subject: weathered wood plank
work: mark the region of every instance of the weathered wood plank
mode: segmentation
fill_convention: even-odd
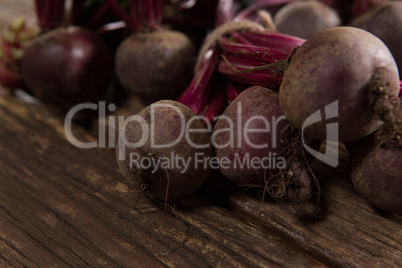
[[[162,204],[156,204],[144,197],[140,198],[134,209],[138,194],[127,188],[120,182],[121,178],[113,153],[99,149],[83,150],[74,147],[67,141],[62,132],[62,118],[55,117],[45,108],[24,104],[12,97],[2,97],[0,101],[0,119],[2,123],[0,130],[0,181],[0,235],[2,246],[1,254],[6,261],[15,264],[29,265],[36,263],[40,266],[44,264],[97,265],[181,266],[188,267],[193,265],[222,267],[227,265],[241,267],[268,265],[272,266],[296,264],[300,266],[322,265],[310,253],[276,236],[277,230],[262,230],[249,221],[238,217],[234,217],[233,213],[206,200],[201,196],[195,194],[176,203],[172,203],[176,208],[173,213]],[[85,139],[85,132],[77,127],[76,134]]]
[[[263,222],[270,228],[275,227],[289,240],[311,252],[316,252],[323,258],[341,266],[391,267],[402,266],[402,216],[381,212],[372,207],[358,195],[348,177],[343,177],[337,172],[321,166],[317,165],[316,169],[323,187],[323,196],[324,200],[322,218],[306,215],[302,217],[298,217],[286,210],[283,206],[267,202],[263,203],[259,200],[239,192],[232,192],[226,195],[225,203],[230,204],[229,209],[238,213],[252,215]]]
[[[0,130],[0,174],[1,228],[2,258],[17,265],[16,259],[24,265],[45,260],[46,263],[79,265],[86,264],[122,265],[129,263],[152,265],[189,265],[195,263],[202,265],[215,265],[252,266],[266,264],[293,264],[306,265],[324,263],[334,266],[374,265],[383,266],[401,265],[402,253],[401,241],[402,237],[401,219],[394,215],[381,215],[358,196],[347,177],[340,174],[348,169],[345,163],[337,170],[331,170],[319,164],[315,165],[323,185],[323,195],[326,205],[324,218],[307,219],[295,215],[283,205],[272,202],[262,202],[255,196],[245,194],[217,174],[196,194],[174,203],[176,208],[173,216],[165,212],[163,205],[154,204],[144,197],[140,198],[135,209],[137,194],[120,182],[121,176],[117,169],[113,154],[105,150],[81,150],[68,143],[63,132],[62,119],[54,116],[46,108],[25,104],[11,96],[0,98],[0,118],[3,126]],[[94,139],[82,129],[74,127],[76,135],[82,139],[89,140]]]

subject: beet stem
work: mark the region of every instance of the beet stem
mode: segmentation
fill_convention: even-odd
[[[225,62],[232,70],[233,72],[238,73],[248,73],[260,70],[264,70],[270,68],[277,68],[282,71],[283,71],[286,69],[287,65],[287,60],[278,61],[270,63],[260,66],[252,67],[245,69],[236,69],[230,62],[225,55],[222,54],[221,56],[222,58]]]
[[[159,28],[159,27],[156,21],[155,15],[155,8],[154,1],[152,0],[144,0],[144,14],[147,16],[145,17],[148,28],[155,29],[155,30]]]
[[[39,24],[41,28],[46,30],[50,30],[59,26],[63,23],[65,18],[64,14],[65,10],[65,0],[35,0],[36,9],[36,13],[38,18]]]
[[[205,111],[209,97],[211,89],[211,84],[219,61],[220,49],[216,46],[207,52],[203,62],[192,80],[190,84],[182,93],[178,98],[177,101],[187,106],[192,109],[195,113],[199,115]],[[212,113],[212,110],[209,112]]]
[[[101,20],[109,10],[109,8],[108,4],[104,3],[90,18],[86,24],[87,29],[88,28],[92,28],[99,24]]]
[[[217,85],[219,86],[215,87],[207,103],[207,106],[204,115],[203,119],[212,124],[217,116],[221,113],[223,105],[225,101],[226,97],[225,91],[223,89],[224,87],[220,88],[221,86],[222,85]]]
[[[105,0],[106,2],[109,6],[112,11],[121,19],[126,22],[127,26],[131,28],[134,32],[135,31],[142,27],[141,26],[139,22],[128,14],[118,3],[117,0]],[[130,2],[131,10],[133,10],[133,6],[135,1],[131,0]]]
[[[231,38],[238,42],[239,43],[247,45],[253,45],[252,43],[243,36],[237,32],[234,31],[230,33]]]
[[[155,0],[154,7],[156,25],[161,25],[163,17],[163,11],[166,4],[166,0]]]
[[[229,103],[235,100],[240,93],[240,91],[235,87],[231,81],[227,81],[226,90],[226,97]]]
[[[135,20],[138,24],[138,28],[144,27],[143,26],[143,24],[139,15],[140,13],[141,15],[141,9],[140,11],[141,6],[138,0],[130,0],[130,9],[131,15],[134,21]]]
[[[74,25],[78,25],[81,21],[81,20],[83,13],[84,8],[83,6],[84,0],[73,0],[72,6],[72,10],[70,16],[70,23]]]

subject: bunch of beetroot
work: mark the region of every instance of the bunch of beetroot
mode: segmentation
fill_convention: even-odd
[[[368,20],[373,16],[372,33],[377,25],[378,37],[353,27],[336,27],[314,33],[307,41],[296,48],[290,56],[283,59],[277,51],[268,55],[278,58],[266,58],[258,46],[264,45],[270,48],[278,48],[270,44],[273,34],[258,32],[261,37],[265,34],[266,38],[262,44],[250,37],[256,33],[241,33],[241,38],[230,37],[231,45],[227,46],[229,40],[222,37],[219,42],[223,50],[223,59],[220,64],[219,71],[233,81],[249,84],[260,85],[279,89],[279,99],[280,107],[290,124],[300,130],[302,135],[321,140],[344,142],[351,152],[352,166],[352,180],[359,192],[375,206],[384,210],[398,213],[402,212],[402,174],[399,168],[401,152],[401,129],[402,115],[400,111],[400,84],[397,63],[398,52],[388,48],[400,44],[395,26],[394,34],[386,34],[385,25],[390,25],[389,18],[396,14],[399,7],[399,2],[383,3],[377,6],[375,1],[355,1],[354,14],[366,13],[354,21],[352,25]],[[318,153],[315,157],[331,165],[335,165],[323,154]],[[233,172],[221,171],[238,181],[240,170]],[[236,46],[241,47],[242,51],[230,51]],[[261,172],[255,172],[252,177],[261,177]],[[290,45],[296,41],[294,39],[285,43]],[[257,100],[251,102],[259,107]],[[304,146],[308,152],[315,152]],[[376,20],[382,12],[383,17]],[[267,173],[264,169],[264,181]],[[252,57],[253,53],[258,56]]]
[[[399,72],[401,39],[398,30],[400,2],[365,0],[346,1],[340,0],[317,1],[267,0],[244,1],[226,0],[203,2],[199,1],[107,0],[88,9],[83,1],[74,1],[69,17],[64,7],[64,1],[37,1],[37,8],[42,34],[26,45],[3,43],[3,47],[24,48],[16,61],[23,83],[39,98],[59,107],[64,112],[79,103],[96,101],[103,98],[114,73],[126,92],[139,95],[151,104],[125,121],[121,127],[115,153],[126,184],[154,199],[168,201],[186,196],[201,186],[215,169],[238,185],[259,190],[263,199],[267,196],[288,204],[305,204],[321,189],[311,165],[314,158],[335,168],[338,162],[319,149],[322,142],[342,142],[349,148],[352,164],[352,180],[358,191],[375,206],[386,211],[402,213],[402,174],[400,170],[402,121]],[[198,40],[172,28],[183,29],[210,31],[199,49],[196,45]],[[14,23],[9,28],[23,34],[29,30],[25,25]],[[120,33],[120,39],[111,43],[104,33]]]

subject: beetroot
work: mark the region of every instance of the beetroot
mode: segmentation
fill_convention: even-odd
[[[118,163],[128,185],[149,195],[152,199],[165,200],[177,199],[188,195],[200,186],[207,178],[212,169],[204,167],[202,163],[196,163],[197,159],[212,158],[212,148],[210,144],[210,135],[205,127],[204,121],[186,106],[176,101],[162,100],[147,107],[135,116],[138,120],[130,120],[120,133],[119,142],[117,146],[117,155]],[[190,132],[185,129],[188,125],[188,129],[197,130],[197,132]],[[154,137],[154,146],[152,143]],[[194,144],[202,147],[194,146]]]
[[[195,48],[190,39],[178,31],[161,30],[152,32],[139,32],[132,35],[124,41],[118,48],[116,54],[116,72],[121,83],[126,90],[142,94],[147,99],[153,100],[162,99],[169,99],[177,97],[189,83],[193,73],[192,68],[195,57]]]
[[[377,131],[370,135],[361,139],[354,141],[345,144],[350,153],[352,162],[352,169],[351,178],[358,192],[372,204],[381,209],[391,212],[402,214],[402,172],[400,168],[402,163],[402,106],[399,98],[392,98],[387,101],[388,111],[383,118],[384,124]]]
[[[60,108],[64,113],[73,106],[81,102],[96,101],[101,97],[107,86],[112,73],[113,63],[111,52],[105,43],[96,35],[90,31],[83,28],[72,26],[73,27],[61,28],[52,30],[36,38],[32,42],[25,50],[24,56],[21,61],[21,70],[23,78],[30,90],[40,99]]]
[[[401,31],[402,27],[402,19],[401,15],[402,11],[402,2],[386,2],[377,6],[376,6],[361,16],[352,21],[350,25],[356,27],[366,30],[377,36],[379,38],[385,43],[392,53],[398,65],[399,69],[399,73],[401,74],[402,64],[402,52],[401,48],[402,44],[402,35]]]
[[[373,205],[376,207],[386,211],[402,214],[402,173],[401,169],[402,163],[402,147],[400,135],[393,133],[384,135],[388,131],[382,128],[375,133],[361,140],[346,144],[351,153],[352,163],[352,168],[351,179],[359,193]]]
[[[222,174],[239,185],[250,187],[259,187],[270,193],[272,197],[280,201],[298,203],[308,200],[311,195],[311,175],[307,169],[305,160],[301,155],[300,148],[301,141],[294,136],[290,126],[280,109],[278,97],[278,93],[265,87],[255,86],[245,90],[229,105],[215,125],[213,135],[213,140],[216,156],[221,164],[220,169]]]
[[[196,51],[192,42],[187,36],[180,32],[164,29],[160,26],[162,18],[162,13],[164,6],[164,1],[142,0],[134,0],[130,1],[130,15],[120,6],[116,0],[107,0],[107,3],[110,7],[127,25],[133,32],[131,36],[124,40],[117,49],[115,61],[117,75],[124,88],[128,91],[141,94],[146,101],[153,101],[163,99],[172,99],[177,97],[185,88],[191,80],[192,76],[192,69],[196,55]]]
[[[207,178],[211,170],[212,147],[210,143],[210,136],[212,129],[213,118],[221,111],[224,100],[224,88],[220,89],[217,85],[213,85],[214,76],[220,53],[219,49],[213,48],[204,56],[199,68],[189,86],[180,95],[177,101],[163,100],[155,103],[147,107],[129,121],[126,126],[122,126],[117,147],[117,157],[120,169],[125,177],[125,182],[130,186],[149,195],[152,199],[169,200],[184,197],[199,187]],[[153,164],[149,166],[135,164],[143,162]]]
[[[312,0],[307,1],[295,1],[288,4],[283,7],[277,12],[273,18],[276,27],[279,32],[295,36],[306,39],[310,38],[313,34],[328,28],[339,26],[341,24],[341,20],[336,12],[330,7],[320,2]]]
[[[378,129],[382,122],[374,116],[382,113],[382,101],[397,96],[399,92],[399,82],[397,66],[390,52],[381,40],[366,31],[351,27],[336,27],[316,33],[298,49],[291,58],[288,68],[285,72],[279,92],[280,103],[283,111],[289,121],[298,128],[311,137],[323,140],[327,138],[327,121],[320,116],[319,111],[327,109],[326,114],[327,119],[332,119],[337,121],[339,125],[339,135],[334,135],[335,142],[339,137],[340,141],[354,140],[368,135]],[[318,119],[312,117],[315,114]]]

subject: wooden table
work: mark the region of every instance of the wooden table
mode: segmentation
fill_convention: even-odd
[[[304,267],[402,267],[402,220],[400,216],[376,210],[358,195],[350,181],[346,154],[343,150],[342,164],[334,170],[318,163],[314,164],[322,187],[322,191],[319,215],[296,213],[301,207],[294,208],[268,200],[263,203],[255,193],[243,191],[215,172],[203,187],[188,197],[165,205],[156,203],[126,187],[118,170],[113,151],[109,149],[80,149],[69,143],[64,133],[63,118],[50,111],[46,106],[31,104],[8,94],[3,94],[0,98],[0,267],[38,266],[42,267],[69,266],[182,267],[269,267],[273,266]],[[32,17],[31,1],[0,0],[0,19],[3,23],[18,14]],[[81,140],[92,141],[96,139],[85,130],[75,125],[73,134]],[[305,209],[311,209],[312,204],[308,204]]]

